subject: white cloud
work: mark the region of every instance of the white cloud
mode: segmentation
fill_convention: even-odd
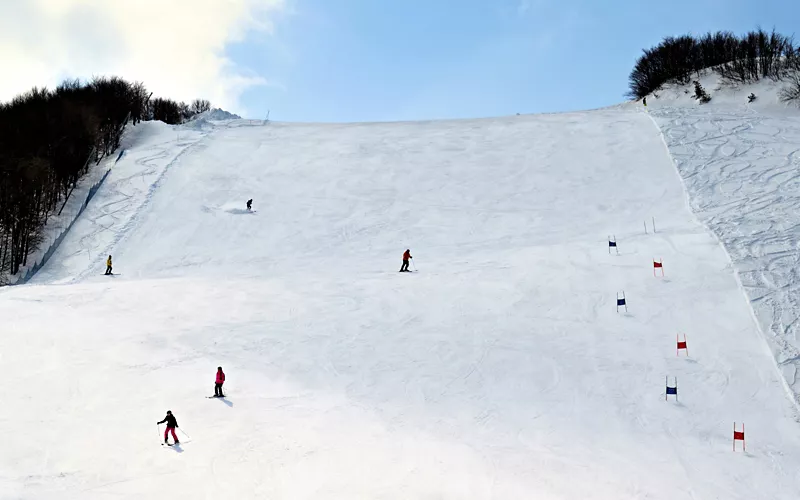
[[[54,86],[66,77],[88,78],[94,75],[118,75],[130,80],[142,81],[157,95],[186,101],[198,97],[207,98],[215,105],[240,113],[239,95],[250,86],[268,84],[264,78],[236,66],[224,55],[228,43],[242,41],[248,32],[272,32],[271,15],[284,8],[285,0],[4,0],[0,4],[0,63],[0,101],[4,101],[35,86]]]

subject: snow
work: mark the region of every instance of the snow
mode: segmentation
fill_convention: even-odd
[[[674,84],[666,84],[662,89],[647,97],[648,110],[652,111],[664,108],[679,108],[701,109],[707,112],[714,111],[728,112],[732,111],[745,112],[777,112],[797,116],[798,106],[782,102],[780,98],[780,90],[789,85],[788,81],[776,81],[769,79],[764,79],[750,84],[737,84],[726,82],[715,73],[711,71],[704,71],[698,78],[695,74],[693,81],[698,81],[711,97],[711,101],[706,104],[701,104],[694,98],[695,90],[693,82],[686,85]],[[625,103],[624,107],[641,107],[641,104]],[[748,96],[752,93],[757,97],[753,102],[749,102]]]
[[[186,128],[198,130],[202,130],[213,126],[215,122],[222,122],[237,119],[241,119],[241,117],[232,113],[223,110],[218,108],[214,108],[194,116],[180,128]]]
[[[201,114],[196,116],[195,118],[202,118],[208,120],[223,121],[227,120],[240,119],[242,118],[240,116],[226,111],[219,108],[214,108]]]
[[[103,186],[96,194],[48,264],[30,279],[30,283],[55,283],[74,282],[96,271],[94,264],[105,266],[105,257],[124,236],[129,228],[134,225],[168,169],[187,149],[197,144],[204,134],[184,127],[172,127],[160,122],[144,122],[129,130],[127,135],[135,137],[137,147],[126,149],[126,153],[114,166]],[[74,269],[79,271],[73,276]]]
[[[800,305],[797,298],[800,287],[797,250],[800,246],[800,227],[798,223],[800,168],[800,113],[796,107],[784,105],[778,99],[779,82],[766,81],[731,91],[723,90],[719,98],[726,106],[685,106],[675,87],[659,100],[648,100],[656,103],[652,116],[663,132],[667,144],[692,199],[692,209],[719,238],[729,253],[745,291],[753,306],[758,321],[788,383],[796,394],[800,394]],[[760,97],[752,105],[734,104],[733,94],[746,97],[751,91]],[[707,75],[705,86],[721,87],[713,75]]]
[[[0,315],[11,320],[0,335],[0,362],[13,395],[0,410],[0,498],[288,498],[795,499],[800,485],[800,432],[797,409],[766,340],[738,280],[753,299],[734,244],[759,253],[772,246],[770,226],[746,226],[755,247],[725,236],[737,209],[756,216],[763,200],[740,191],[735,208],[722,161],[708,164],[694,155],[742,152],[739,141],[797,140],[794,122],[770,115],[759,122],[777,133],[741,135],[747,130],[675,102],[648,113],[634,105],[581,113],[442,122],[327,125],[210,120],[202,127],[142,123],[139,141],[125,154],[49,263],[28,285],[0,290]],[[154,425],[170,408],[186,434],[179,449],[162,447]],[[746,424],[747,452],[731,451],[733,421]],[[226,369],[226,400],[210,399],[217,365]],[[666,375],[678,377],[680,401],[664,401]],[[418,273],[398,274],[401,253],[410,247]],[[777,165],[759,162],[755,145],[742,160],[778,174]],[[676,356],[675,334],[687,334],[690,357]],[[764,191],[787,200],[780,224],[791,220],[790,192]],[[105,255],[113,254],[116,276],[102,276]],[[615,311],[616,293],[625,290],[629,311]],[[616,235],[621,255],[608,254],[607,235]],[[653,277],[653,259],[663,259],[666,277]],[[732,147],[713,143],[715,130],[724,131]],[[793,159],[776,150],[788,177]]]

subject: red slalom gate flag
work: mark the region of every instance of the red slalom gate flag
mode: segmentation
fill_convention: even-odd
[[[676,334],[676,341],[677,345],[676,356],[679,355],[680,350],[682,349],[686,351],[686,354],[688,358],[688,346],[685,333],[684,336],[683,341],[680,340],[678,334]]]
[[[733,428],[733,451],[736,451],[736,440],[742,441],[742,450],[746,452],[745,441],[745,430],[744,423],[742,423],[742,427],[741,431],[736,431],[736,424],[734,421]]]

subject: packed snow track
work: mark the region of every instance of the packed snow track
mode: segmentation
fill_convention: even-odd
[[[722,245],[693,214],[659,129],[643,110],[619,108],[591,112],[448,122],[323,125],[204,120],[180,128],[151,123],[136,125],[137,137],[46,267],[27,285],[0,290],[0,354],[7,397],[0,411],[0,499],[206,498],[323,499],[795,499],[800,488],[800,431],[793,402]],[[182,447],[163,447],[156,424],[169,408],[180,422]],[[217,365],[227,372],[226,399],[210,399]],[[732,422],[746,424],[747,451],[732,451]],[[410,249],[417,272],[398,274],[404,249]],[[678,377],[679,395],[665,400],[665,376]],[[687,335],[689,354],[676,355],[676,334]],[[102,276],[108,254],[113,255],[115,276]],[[654,277],[653,259],[663,259],[665,276]],[[616,308],[617,292],[624,291],[628,310]],[[608,236],[617,238],[619,254],[609,251]]]

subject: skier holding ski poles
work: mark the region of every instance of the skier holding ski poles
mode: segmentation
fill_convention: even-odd
[[[407,249],[403,254],[402,259],[403,261],[401,267],[400,272],[410,272],[408,268],[409,266],[409,260],[413,258],[410,253],[410,249]]]
[[[157,422],[157,425],[159,425],[166,422],[166,427],[164,433],[164,443],[168,445],[168,433],[172,432],[171,433],[175,444],[181,444],[176,434],[175,430],[178,426],[177,420],[173,415],[171,411],[168,410],[165,417],[162,421]]]

